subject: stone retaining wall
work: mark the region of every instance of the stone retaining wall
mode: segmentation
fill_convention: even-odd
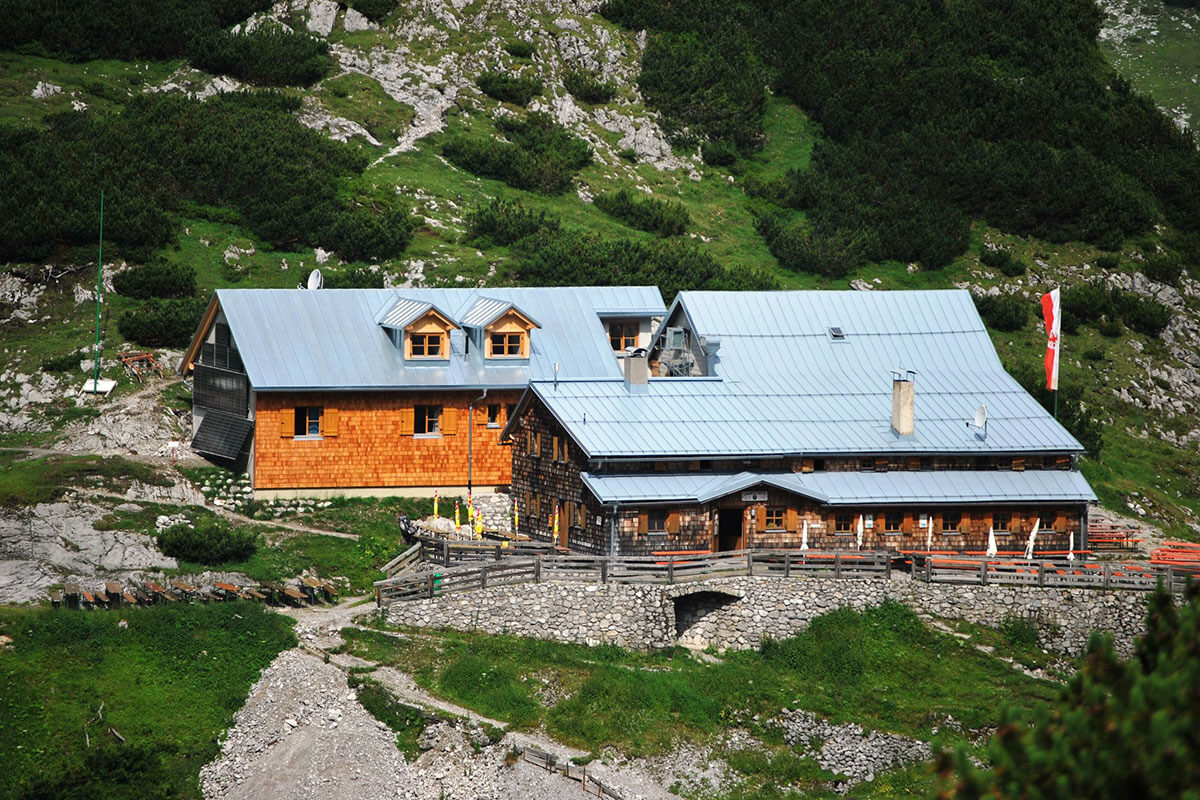
[[[387,616],[395,624],[501,633],[592,645],[606,643],[632,648],[656,648],[680,644],[735,649],[756,648],[764,637],[784,638],[803,630],[812,618],[841,607],[862,609],[891,599],[934,616],[960,619],[996,627],[1008,616],[1028,617],[1036,623],[1045,647],[1074,655],[1083,653],[1091,630],[1112,632],[1119,653],[1130,654],[1134,637],[1142,632],[1147,592],[1077,589],[927,584],[896,573],[890,580],[876,579],[841,580],[830,578],[731,577],[676,585],[647,585],[555,583],[511,585],[392,605]]]

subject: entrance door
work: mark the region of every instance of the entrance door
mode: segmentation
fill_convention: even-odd
[[[736,550],[742,548],[743,532],[743,509],[718,509],[718,524],[717,551],[727,551]]]

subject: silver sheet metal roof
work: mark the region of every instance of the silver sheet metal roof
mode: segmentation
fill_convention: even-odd
[[[816,454],[1054,452],[1080,452],[1083,447],[1005,372],[967,291],[845,292],[683,292],[676,302],[684,308],[696,334],[721,338],[713,378],[652,378],[646,387],[630,387],[617,380],[533,384],[532,389],[591,457],[712,457]],[[892,369],[915,370],[915,435],[900,437],[891,431]],[[980,403],[989,411],[987,437],[967,425]],[[842,327],[846,340],[833,341],[827,328]],[[1029,354],[1040,363],[1041,352]]]
[[[597,309],[654,309],[644,315],[660,316],[666,311],[657,287],[559,287],[541,288],[330,290],[222,289],[215,292],[243,359],[252,387],[257,391],[288,390],[376,390],[418,388],[523,388],[532,379],[553,380],[556,362],[562,379],[619,377],[620,369]],[[457,322],[483,297],[512,305],[540,324],[531,334],[531,356],[529,361],[490,363],[477,348],[467,354],[465,336],[451,336],[451,359],[432,365],[407,363],[380,323],[390,312],[410,314],[420,305],[429,304]]]
[[[466,310],[459,323],[464,326],[483,328],[489,325],[511,309],[516,310],[536,325],[538,324],[530,315],[509,301],[491,297],[480,296],[471,307]]]
[[[601,502],[627,504],[666,502],[706,503],[739,491],[760,486],[771,486],[831,505],[884,505],[901,503],[907,506],[923,504],[934,505],[988,503],[1016,504],[1040,502],[1089,502],[1097,499],[1079,471],[1036,471],[840,472],[788,473],[704,473],[616,475],[583,473],[584,483]]]

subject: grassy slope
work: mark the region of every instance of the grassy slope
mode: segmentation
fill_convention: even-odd
[[[106,732],[111,725],[133,746],[149,747],[163,757],[171,797],[199,798],[198,769],[218,753],[217,737],[228,726],[260,671],[282,650],[295,644],[288,619],[250,604],[174,605],[161,608],[77,613],[63,611],[0,609],[0,632],[14,638],[12,649],[0,651],[0,675],[5,689],[0,705],[6,723],[0,729],[0,798],[17,797],[22,783],[35,778],[52,779],[77,767],[87,753],[84,736],[86,725],[94,748],[115,740]],[[103,723],[88,725],[103,702]],[[118,628],[118,620],[127,620],[128,629]],[[43,772],[47,763],[56,765],[53,772]]]
[[[732,760],[757,790],[776,782],[812,784],[820,779],[814,764],[794,757],[788,762],[778,734],[757,724],[786,708],[804,708],[838,720],[926,739],[950,714],[970,729],[998,725],[1007,706],[1022,713],[1055,697],[1054,685],[1032,679],[954,637],[930,631],[905,607],[890,604],[860,613],[845,609],[817,619],[806,631],[767,650],[727,653],[720,664],[704,664],[681,652],[638,654],[612,647],[592,648],[511,637],[447,632],[434,636],[416,633],[410,640],[362,630],[343,631],[349,653],[412,672],[420,685],[458,703],[521,728],[544,726],[556,739],[597,753],[609,745],[629,754],[650,755],[669,752],[678,740],[707,742],[738,726],[748,727],[767,742],[764,753],[735,755]],[[914,768],[904,783],[928,781],[926,772]]]
[[[1159,0],[1105,0],[1099,4],[1110,13],[1108,26],[1114,28],[1112,35],[1103,37],[1100,44],[1108,58],[1138,91],[1149,95],[1173,118],[1182,120],[1195,130],[1200,124],[1200,49],[1197,45],[1197,36],[1200,31],[1200,11],[1167,5]],[[1118,14],[1125,20],[1123,25],[1114,21]]]

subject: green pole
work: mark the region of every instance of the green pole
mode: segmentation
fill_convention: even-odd
[[[94,356],[94,368],[93,393],[98,393],[98,378],[100,366],[100,331],[102,287],[102,252],[104,208],[104,190],[101,188],[100,201],[100,230],[98,254],[97,292],[96,315],[96,332]]]

